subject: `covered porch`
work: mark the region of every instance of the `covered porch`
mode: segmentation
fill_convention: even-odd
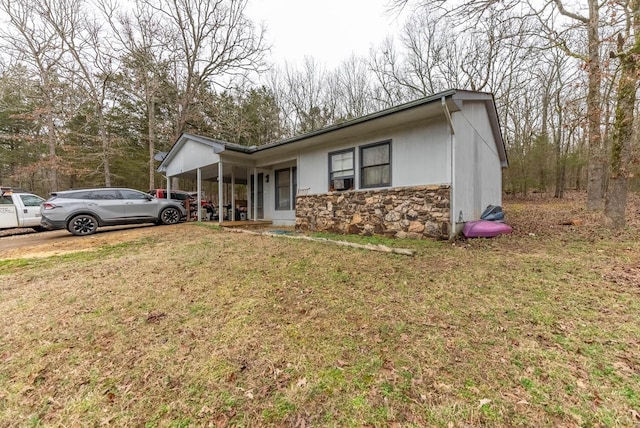
[[[191,180],[196,183],[197,205],[197,221],[212,220],[222,224],[226,222],[260,222],[269,221],[265,208],[265,185],[269,180],[270,169],[256,167],[255,162],[250,156],[250,148],[193,135],[183,134],[162,161],[158,170],[166,178],[166,188],[169,193],[174,185],[174,178]],[[215,183],[216,193],[204,199],[203,188],[205,183]],[[238,194],[247,194],[243,199],[237,197]],[[244,187],[239,193],[239,185]]]

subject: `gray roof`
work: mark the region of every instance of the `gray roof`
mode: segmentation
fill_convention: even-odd
[[[500,158],[504,167],[508,166],[508,160],[505,146],[501,131],[494,98],[491,93],[454,89],[450,89],[433,95],[373,113],[354,119],[296,136],[258,146],[247,146],[187,133],[183,133],[174,144],[160,166],[159,170],[163,169],[164,164],[172,158],[175,153],[186,140],[197,141],[211,146],[218,151],[228,150],[241,153],[250,154],[267,151],[274,148],[296,143],[304,144],[305,141],[321,135],[336,132],[351,127],[426,106],[437,103],[447,103],[453,111],[460,110],[456,102],[467,100],[483,101],[489,114],[490,124],[495,137]]]

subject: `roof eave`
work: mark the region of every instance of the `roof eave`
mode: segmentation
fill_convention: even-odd
[[[157,169],[158,172],[166,172],[167,166],[179,151],[184,144],[189,140],[198,142],[210,146],[215,154],[218,154],[228,149],[232,149],[235,144],[226,142],[221,140],[217,140],[193,134],[186,133],[182,133],[171,148]]]
[[[255,148],[256,152],[309,139],[318,136],[364,123],[401,112],[422,106],[434,102],[440,102],[443,97],[451,97],[459,90],[451,89],[434,95],[380,111],[358,118],[310,132],[283,140],[259,146]]]

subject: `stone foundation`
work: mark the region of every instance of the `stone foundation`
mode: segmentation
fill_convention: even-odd
[[[357,234],[366,236],[377,235],[400,238],[425,238],[448,239],[450,228],[450,198],[451,190],[449,185],[437,185],[355,191],[337,192],[315,195],[301,195],[296,198],[296,229],[303,231],[319,231],[346,234]]]

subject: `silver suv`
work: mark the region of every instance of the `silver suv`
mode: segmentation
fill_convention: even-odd
[[[48,230],[65,229],[75,235],[89,235],[95,233],[99,226],[119,225],[140,223],[175,224],[186,217],[186,212],[180,201],[169,199],[158,199],[146,193],[132,189],[120,188],[99,188],[93,189],[71,190],[51,193],[51,197],[41,205],[41,226]]]

